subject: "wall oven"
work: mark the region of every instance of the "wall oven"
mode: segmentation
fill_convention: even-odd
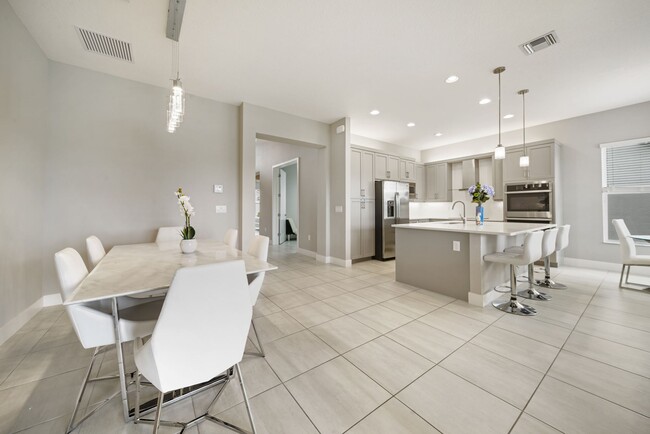
[[[553,222],[553,186],[551,182],[545,181],[540,182],[527,182],[506,184],[504,194],[505,220],[511,222],[515,221],[528,222]]]

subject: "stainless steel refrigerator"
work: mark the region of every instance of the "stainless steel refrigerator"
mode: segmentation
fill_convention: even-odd
[[[380,260],[386,260],[395,258],[395,229],[392,224],[409,223],[409,183],[390,181],[375,181],[375,259]]]

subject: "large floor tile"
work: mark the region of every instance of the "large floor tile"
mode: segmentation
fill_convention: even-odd
[[[497,354],[468,343],[441,362],[441,366],[518,408],[522,410],[543,378],[543,374]]]
[[[66,325],[62,326],[51,327],[36,344],[32,349],[31,352],[38,351],[68,344],[78,343],[79,339],[70,323]]]
[[[351,434],[411,434],[415,433],[422,434],[435,434],[440,432],[395,398],[393,398],[384,404],[354,426],[346,433]]]
[[[0,359],[0,387],[4,381],[13,371],[19,364],[25,356],[22,355],[20,356],[10,358]]]
[[[0,346],[0,359],[11,358],[27,354],[37,343],[47,331],[47,329],[40,329],[38,330],[21,332],[17,332]]]
[[[615,433],[639,433],[650,432],[650,419],[584,391],[548,376],[543,381],[526,409],[527,413],[563,432],[598,433],[608,434]]]
[[[420,318],[419,321],[462,339],[469,340],[488,326],[485,323],[451,311],[443,309],[438,309]]]
[[[357,295],[373,303],[380,303],[385,301],[402,295],[400,291],[396,291],[392,289],[388,288],[384,288],[377,286],[371,286],[353,292],[353,294]]]
[[[419,289],[408,294],[410,297],[415,298],[421,301],[440,306],[446,305],[456,300],[454,298],[427,290]]]
[[[490,305],[483,307],[474,306],[462,300],[457,300],[444,306],[444,309],[449,310],[462,315],[490,324],[492,323],[505,314],[503,312],[494,308]]]
[[[259,297],[253,309],[253,318],[255,318],[270,315],[278,312],[282,310],[281,308],[265,297]]]
[[[434,366],[433,362],[417,354],[392,340],[382,336],[355,349],[345,354],[344,357],[350,361],[379,384],[392,394],[395,394],[429,369]]]
[[[576,331],[598,337],[646,351],[650,351],[650,332],[640,330],[587,317],[583,317],[578,323],[575,329]]]
[[[285,310],[295,307],[318,301],[316,298],[300,290],[291,292],[280,294],[274,296],[270,296],[269,299],[278,306],[282,309]]]
[[[386,333],[413,320],[412,318],[380,305],[374,305],[350,314],[351,317],[381,333]]]
[[[373,303],[358,296],[350,293],[345,294],[329,298],[324,300],[324,302],[330,305],[338,310],[348,314],[367,307],[373,304]]]
[[[650,332],[650,317],[636,315],[595,305],[591,305],[584,311],[584,316],[636,329]]]
[[[55,325],[56,323],[65,313],[63,306],[52,306],[50,307],[46,307],[42,309],[19,330],[23,332],[39,330],[46,330]],[[67,315],[65,315],[65,316],[67,320]]]
[[[398,394],[397,398],[443,433],[507,433],[514,424],[521,411],[450,372],[440,367],[435,367]]]
[[[412,318],[416,319],[440,307],[441,306],[421,301],[416,298],[411,297],[407,294],[389,300],[385,302],[381,303],[381,305],[389,308]]]
[[[463,340],[436,329],[418,321],[414,321],[391,332],[386,336],[426,358],[436,363],[446,357],[466,342]]]
[[[650,363],[648,363],[650,356],[648,352],[601,338],[577,332],[574,332],[569,338],[563,349],[613,366],[645,377],[650,379]]]
[[[289,292],[295,291],[299,288],[294,287],[290,282],[279,280],[275,281],[266,281],[270,279],[266,275],[265,281],[262,287],[261,291],[265,296],[269,297],[271,296]]]
[[[286,383],[288,389],[321,433],[342,433],[390,398],[388,393],[353,365],[341,356]]]
[[[561,432],[548,425],[541,421],[531,416],[526,413],[522,413],[519,419],[509,434],[561,434]]]
[[[315,334],[333,348],[340,353],[344,353],[377,337],[381,334],[349,316],[345,316],[314,327],[309,329]]]
[[[537,302],[533,304],[538,314],[530,318],[536,321],[539,321],[566,328],[572,330],[575,326],[580,318],[579,314],[572,313],[556,309],[552,306],[548,305],[543,302]]]
[[[260,339],[264,343],[270,342],[280,338],[297,332],[305,328],[286,312],[279,312],[264,317],[256,318],[253,321]]]
[[[514,315],[505,315],[493,324],[493,327],[501,328],[559,348],[561,348],[571,332],[571,330],[564,327],[557,326],[552,324],[540,321],[532,321],[529,317]],[[540,312],[538,315],[542,315]]]
[[[347,279],[339,280],[330,283],[347,291],[355,291],[372,285],[372,283],[355,277],[352,277]]]
[[[329,283],[325,283],[318,285],[309,287],[303,290],[306,293],[320,300],[322,300],[340,295],[346,294],[348,292],[343,289]]]
[[[66,414],[66,415],[56,418],[17,432],[17,434],[58,434],[65,433],[67,429],[69,421],[70,415]]]
[[[302,289],[321,284],[326,283],[317,277],[313,276],[307,276],[303,277],[289,280],[290,283],[298,289]]]
[[[319,301],[314,303],[308,304],[290,309],[285,311],[303,325],[305,327],[309,328],[323,323],[339,317],[343,316],[344,314],[326,303]]]
[[[608,365],[567,351],[561,351],[548,373],[548,375],[586,391],[618,404],[629,409],[650,417],[650,406],[648,400],[650,396],[650,379]],[[650,364],[650,355],[647,360]]]
[[[494,326],[491,326],[472,339],[472,343],[523,365],[529,368],[545,373],[555,358],[560,349],[558,348]]]
[[[281,380],[285,381],[319,365],[339,355],[330,347],[309,331],[306,330],[278,340],[271,343],[265,346],[266,359]]]

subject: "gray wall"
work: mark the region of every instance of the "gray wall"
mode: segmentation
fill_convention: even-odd
[[[565,256],[573,258],[610,262],[620,262],[619,245],[604,244],[602,240],[602,228],[603,220],[601,178],[601,156],[599,144],[650,136],[650,102],[639,104],[532,127],[526,130],[527,143],[552,138],[563,144],[560,163],[561,170],[563,217],[564,222],[572,224],[570,246],[566,249]],[[492,151],[497,143],[497,136],[491,136],[423,151],[422,160],[426,162],[453,158]],[[521,144],[521,130],[502,135],[502,143],[506,146]],[[640,253],[649,253],[650,248],[640,247]]]
[[[324,176],[324,171],[319,162],[319,149],[305,146],[295,145],[262,140],[258,140],[256,147],[256,170],[260,172],[261,201],[260,206],[260,234],[272,237],[272,202],[273,166],[295,158],[299,158],[299,209],[300,219],[298,224],[299,230],[299,248],[315,252],[317,251],[317,244],[318,220],[317,216],[318,204],[318,191]]]
[[[154,241],[157,226],[182,226],[183,220],[178,211],[174,192],[180,185],[190,196],[197,215],[191,220],[199,238],[221,237],[229,227],[239,227],[238,107],[188,95],[184,123],[172,134],[167,133],[165,112],[169,90],[122,79],[79,68],[52,62],[50,66],[50,99],[54,104],[51,111],[51,127],[47,153],[45,200],[44,290],[46,294],[58,291],[51,257],[58,250],[70,245],[85,255],[84,239],[91,234],[97,235],[108,249],[111,245]],[[224,184],[224,194],[212,193],[212,184]],[[228,205],[227,214],[215,214],[215,205]]]
[[[43,176],[45,145],[47,138],[48,88],[48,61],[6,1],[2,0],[0,6],[0,61],[0,194],[3,203],[0,207],[0,327],[5,325],[41,298],[43,199]],[[6,330],[11,333],[16,330]]]
[[[331,232],[330,241],[331,257],[351,262],[350,231],[350,212],[348,207],[350,196],[349,190],[350,178],[350,118],[344,118],[330,125],[331,142],[329,155],[330,159],[330,224]],[[340,126],[344,126],[345,131],[341,134],[335,131]],[[341,212],[336,211],[337,206],[341,207]]]

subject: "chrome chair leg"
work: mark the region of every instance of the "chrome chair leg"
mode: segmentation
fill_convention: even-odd
[[[96,347],[94,352],[89,365],[81,388],[78,394],[74,409],[66,431],[67,434],[74,430],[78,426],[73,426],[78,410],[79,406],[88,383],[89,378],[97,356],[99,352],[100,347]]]
[[[138,370],[136,370],[135,375],[136,393],[135,397],[134,418],[134,422],[136,425],[139,421],[140,417],[140,393],[141,385],[140,374]]]
[[[260,355],[261,357],[265,357],[265,353],[260,339],[255,326],[254,322],[251,319],[251,324],[257,341],[258,347],[260,351]]]
[[[539,287],[554,289],[558,289],[562,290],[567,288],[567,286],[563,284],[555,282],[551,280],[550,269],[550,256],[544,257],[545,275],[544,280],[537,280],[534,284]]]
[[[162,410],[162,406],[164,398],[164,394],[163,392],[159,392],[157,405],[157,409],[156,416],[154,424],[153,434],[157,434],[160,426],[160,422]]]
[[[511,295],[509,300],[505,302],[493,302],[494,307],[507,313],[524,316],[531,316],[537,314],[536,310],[530,306],[520,303],[517,299],[517,279],[514,265],[510,265],[510,275]]]
[[[249,418],[251,426],[252,432],[254,434],[256,433],[256,430],[253,417],[247,393],[245,388],[243,379],[239,363],[235,365],[240,385]]]
[[[525,290],[518,292],[518,295],[524,298],[546,301],[550,300],[552,296],[550,296],[545,293],[537,291],[534,287],[534,274],[533,263],[528,264],[528,279],[527,277],[529,288]],[[545,258],[545,262],[548,260]]]

